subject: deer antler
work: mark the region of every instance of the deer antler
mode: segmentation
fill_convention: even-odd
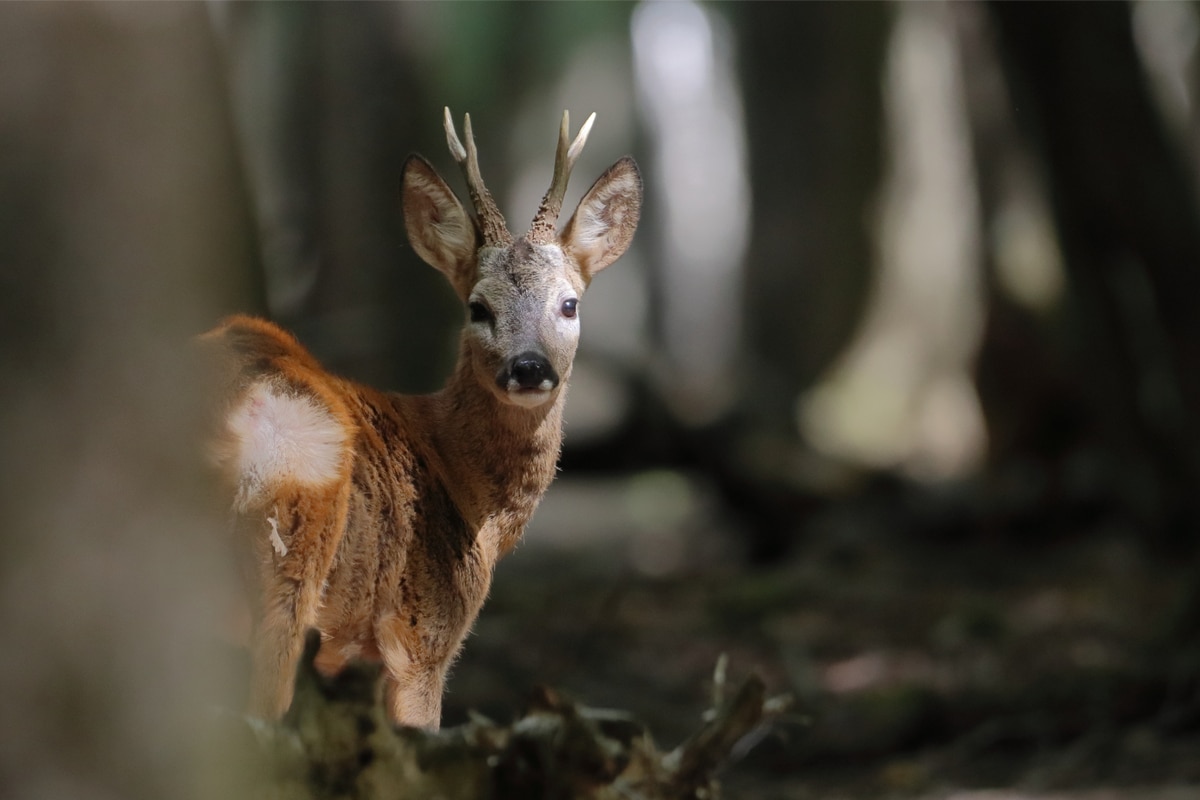
[[[569,112],[565,110],[562,119],[553,175],[551,183],[533,220],[527,239],[536,243],[550,243],[556,239],[556,222],[561,209],[570,173],[586,142],[596,116],[593,112],[584,123],[574,141],[568,147],[569,129]]]
[[[505,221],[483,180],[479,168],[478,159],[469,114],[464,114],[464,133],[466,141],[465,147],[458,138],[449,108],[444,108],[444,125],[448,146],[452,155],[462,169],[467,182],[468,190],[482,230],[485,246],[504,246],[510,244],[513,240]]]

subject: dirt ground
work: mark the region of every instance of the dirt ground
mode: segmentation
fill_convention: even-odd
[[[647,473],[631,477],[560,481],[552,488],[520,548],[498,567],[494,590],[449,684],[445,725],[461,722],[470,708],[502,721],[511,718],[536,684],[552,685],[590,706],[628,709],[647,724],[661,746],[670,747],[695,729],[711,698],[713,666],[727,653],[730,680],[754,670],[774,693],[794,695],[794,711],[745,747],[746,754],[723,775],[727,798],[935,798],[951,800],[1177,800],[1200,796],[1200,644],[1186,636],[1197,573],[1191,559],[1147,554],[1130,528],[1096,519],[1051,542],[996,536],[967,519],[948,526],[938,500],[896,496],[835,502],[796,524],[800,544],[786,562],[766,570],[745,565],[736,521],[726,518],[705,486],[675,473]]]

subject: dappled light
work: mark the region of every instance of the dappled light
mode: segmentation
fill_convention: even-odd
[[[986,444],[981,412],[968,376],[982,330],[982,284],[978,202],[975,197],[964,100],[948,9],[938,5],[901,5],[891,40],[885,98],[888,115],[889,175],[880,195],[877,234],[878,267],[870,302],[857,337],[831,372],[799,405],[800,423],[807,437],[823,451],[878,467],[896,467],[926,480],[960,477],[980,467]]]
[[[672,3],[642,2],[633,13],[631,23],[639,102],[652,147],[651,171],[646,177],[660,209],[660,230],[655,242],[660,299],[655,324],[662,332],[666,394],[682,415],[696,422],[709,421],[728,410],[735,397],[741,304],[739,273],[752,213],[745,164],[745,144],[732,38],[721,17],[704,6],[688,1]]]
[[[1014,175],[1010,194],[1002,200],[1002,205],[992,223],[992,232],[989,243],[995,260],[996,278],[1000,288],[1016,302],[1040,314],[1049,315],[1057,308],[1064,290],[1064,277],[1061,256],[1050,216],[1040,195],[1030,184],[1033,179],[1027,175]],[[1014,165],[1014,173],[1021,171],[1019,165]]]
[[[1135,41],[1157,99],[1171,124],[1184,136],[1192,128],[1197,112],[1194,82],[1188,79],[1188,70],[1194,68],[1200,36],[1200,15],[1192,4],[1171,2],[1163,3],[1150,0],[1138,0],[1133,4],[1132,27]]]

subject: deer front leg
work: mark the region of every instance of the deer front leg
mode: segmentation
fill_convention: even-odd
[[[252,714],[276,720],[286,712],[292,700],[296,670],[306,629],[315,626],[324,582],[329,572],[346,524],[349,484],[320,491],[308,490],[276,503],[267,510],[256,542],[261,576],[260,612],[251,647],[252,675],[249,710]]]
[[[412,619],[402,619],[389,615],[378,622],[376,635],[381,657],[385,667],[385,699],[391,720],[397,724],[437,731],[440,727],[442,696],[448,660],[423,658],[423,649],[428,649]]]
[[[386,701],[391,718],[399,724],[436,731],[440,728],[442,697],[445,678],[445,669],[427,665],[410,670],[399,676],[394,676],[389,668],[386,680]]]

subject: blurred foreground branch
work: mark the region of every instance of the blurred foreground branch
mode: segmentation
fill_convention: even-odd
[[[754,675],[711,710],[700,730],[672,752],[662,753],[645,727],[624,712],[586,708],[549,689],[539,689],[527,712],[510,725],[500,725],[479,715],[463,726],[437,732],[395,728],[385,719],[378,666],[359,664],[330,680],[318,675],[312,663],[320,642],[310,634],[291,712],[280,724],[229,715],[220,724],[226,759],[236,755],[241,769],[221,771],[248,796],[303,800],[331,798],[545,798],[713,798],[720,795],[716,772],[739,754],[738,743],[757,741],[754,736],[788,706],[785,698],[766,699],[764,683]],[[230,796],[232,786],[210,786],[212,796]]]

